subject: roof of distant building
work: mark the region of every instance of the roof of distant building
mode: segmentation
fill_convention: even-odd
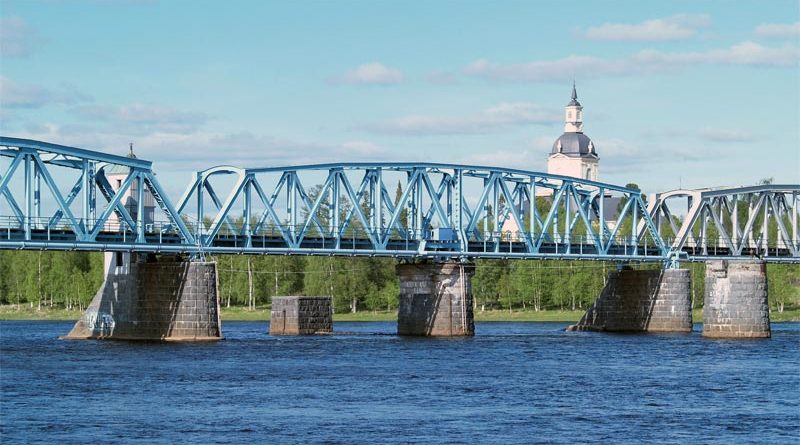
[[[575,83],[574,81],[572,90],[571,99],[567,106],[581,106],[577,99],[577,95]]]
[[[115,175],[122,174],[127,175],[130,171],[131,168],[116,164],[105,170],[107,175]],[[130,159],[137,159],[137,157],[133,151],[133,143],[131,143],[129,147],[129,153],[125,156]]]
[[[598,156],[593,143],[589,137],[582,133],[567,132],[562,134],[553,144],[551,154],[562,154],[573,157],[598,157]]]

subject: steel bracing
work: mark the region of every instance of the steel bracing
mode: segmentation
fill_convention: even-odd
[[[800,185],[782,185],[767,184],[758,186],[693,190],[678,190],[657,194],[648,202],[648,212],[656,226],[660,237],[669,243],[671,252],[681,252],[687,257],[697,260],[720,258],[757,256],[772,261],[797,261],[800,257],[800,235],[798,231],[798,215],[800,211]],[[685,216],[677,217],[674,208],[686,209]],[[645,226],[639,225],[640,232],[646,230]]]
[[[172,204],[147,161],[29,140],[0,136],[0,249],[70,249],[204,254],[236,253],[457,258],[556,258],[667,262],[678,258],[699,259],[712,257],[741,258],[758,255],[770,261],[800,261],[797,228],[799,186],[765,186],[723,190],[683,191],[657,195],[647,203],[638,190],[576,178],[513,169],[433,163],[345,163],[266,168],[216,167],[195,173],[183,195]],[[691,199],[685,218],[678,218],[668,204],[679,197]]]

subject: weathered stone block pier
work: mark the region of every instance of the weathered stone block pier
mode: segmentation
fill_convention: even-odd
[[[106,278],[85,312],[68,334],[61,338],[70,339],[154,340],[175,341],[209,341],[222,339],[217,294],[218,285],[216,263],[187,261],[175,256],[156,257],[148,254],[106,253]]]
[[[270,335],[308,335],[333,332],[331,297],[288,296],[272,297],[271,313],[269,331]]]
[[[705,288],[703,318],[703,336],[718,338],[767,338],[771,336],[768,300],[768,286],[765,261],[753,260],[755,261],[710,261],[706,263]]]
[[[400,264],[396,267],[400,283],[400,290],[397,329],[398,335],[419,336],[474,336],[473,300],[472,296],[471,279],[474,274],[474,265],[455,261],[431,262],[412,264]]]
[[[691,285],[690,271],[686,269],[638,270],[624,268],[609,273],[607,283],[597,300],[587,311],[577,324],[567,327],[568,331],[651,332],[692,332]]]

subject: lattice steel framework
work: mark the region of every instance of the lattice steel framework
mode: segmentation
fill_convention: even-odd
[[[673,192],[656,196],[647,208],[640,191],[581,179],[513,169],[430,163],[350,163],[250,169],[222,166],[195,173],[184,193],[173,206],[153,173],[150,162],[31,140],[0,137],[0,248],[31,249],[71,249],[185,253],[239,253],[458,258],[559,258],[665,262],[683,256],[693,259],[717,256],[732,258],[758,254],[775,261],[799,260],[797,236],[798,186],[777,186],[719,191]],[[692,196],[686,219],[677,221],[668,205],[669,199]],[[708,220],[713,221],[729,248],[709,253]],[[726,223],[721,208],[736,216],[744,198],[749,211],[745,225]],[[770,250],[770,224],[776,225],[780,241]],[[151,195],[157,215],[151,217],[144,206]],[[759,227],[767,227],[764,237],[754,236]],[[664,227],[674,228],[674,241]],[[757,214],[768,219],[760,226]],[[118,184],[109,182],[110,171]],[[700,220],[703,229],[694,229]]]
[[[718,258],[757,256],[772,261],[800,261],[800,234],[798,230],[798,220],[800,212],[800,185],[780,185],[766,184],[746,187],[693,190],[677,190],[655,195],[649,202],[648,211],[657,228],[660,237],[668,243],[672,252],[682,252],[684,257],[699,260]],[[673,208],[686,209],[686,216],[678,218]],[[640,232],[647,229],[640,225]]]

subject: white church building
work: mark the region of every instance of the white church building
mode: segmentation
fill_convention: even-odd
[[[595,181],[599,181],[599,156],[593,142],[583,131],[583,108],[578,99],[575,85],[573,82],[571,101],[565,106],[565,116],[564,133],[554,141],[547,162],[547,173],[557,175],[573,177]],[[613,227],[616,216],[616,209],[619,198],[607,198],[604,208],[606,222]],[[513,218],[506,217],[500,229],[504,237],[510,236],[516,238],[520,230]],[[546,197],[551,196],[552,191],[545,188],[539,188],[536,195]],[[524,219],[529,206],[526,201],[519,210],[521,215]]]
[[[547,173],[598,181],[598,172],[599,158],[593,142],[583,131],[583,106],[578,102],[575,85],[573,84],[571,100],[565,108],[565,119],[564,132],[553,144],[551,152],[548,158]]]

